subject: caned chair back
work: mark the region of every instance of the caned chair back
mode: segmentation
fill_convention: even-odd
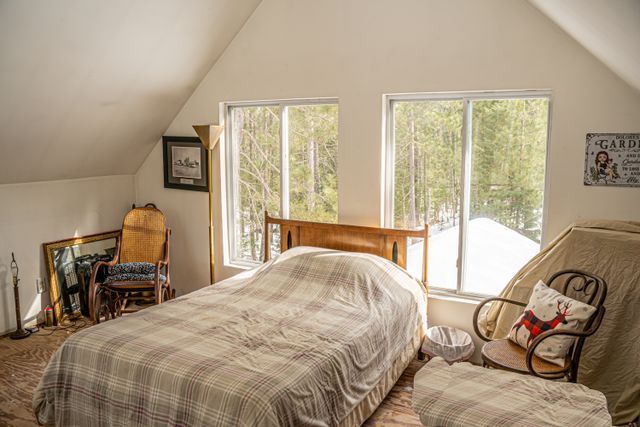
[[[161,211],[153,207],[139,207],[131,210],[126,215],[123,222],[120,249],[119,263],[138,262],[143,262],[156,263],[164,258],[166,235],[165,216]]]

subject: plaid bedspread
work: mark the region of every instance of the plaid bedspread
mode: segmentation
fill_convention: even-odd
[[[569,426],[610,427],[612,422],[608,412],[606,400],[603,394],[579,384],[552,381],[504,371],[473,366],[469,363],[457,363],[450,366],[442,358],[435,358],[416,374],[414,381],[413,406],[425,426],[467,426],[482,427],[512,426],[527,427],[552,426],[565,427]]]
[[[100,324],[71,336],[51,359],[34,394],[33,409],[40,423],[68,426],[135,425],[215,426],[338,425],[376,384],[425,321],[425,297],[422,287],[405,272],[391,263],[375,256],[309,248],[294,248],[261,267],[249,278],[223,282],[129,316]]]

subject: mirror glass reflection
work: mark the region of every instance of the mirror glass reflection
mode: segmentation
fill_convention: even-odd
[[[53,259],[56,277],[59,286],[62,306],[62,311],[67,314],[88,316],[88,298],[90,278],[93,264],[99,261],[109,261],[113,259],[116,249],[116,237],[107,239],[74,245],[53,250]]]

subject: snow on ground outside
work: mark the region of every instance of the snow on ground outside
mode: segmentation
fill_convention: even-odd
[[[538,243],[488,218],[477,218],[469,221],[467,249],[467,268],[464,292],[497,296],[522,266],[538,253],[540,248]],[[456,263],[458,252],[459,227],[455,226],[429,237],[429,255],[428,259],[429,273],[428,281],[430,286],[451,289],[456,289],[457,276]],[[417,277],[421,277],[422,241],[408,248],[407,269]]]

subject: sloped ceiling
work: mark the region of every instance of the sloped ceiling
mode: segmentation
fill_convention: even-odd
[[[529,0],[539,9],[630,85],[640,92],[640,0]]]
[[[135,172],[198,84],[262,0],[0,0],[0,184],[119,174],[131,174]]]

